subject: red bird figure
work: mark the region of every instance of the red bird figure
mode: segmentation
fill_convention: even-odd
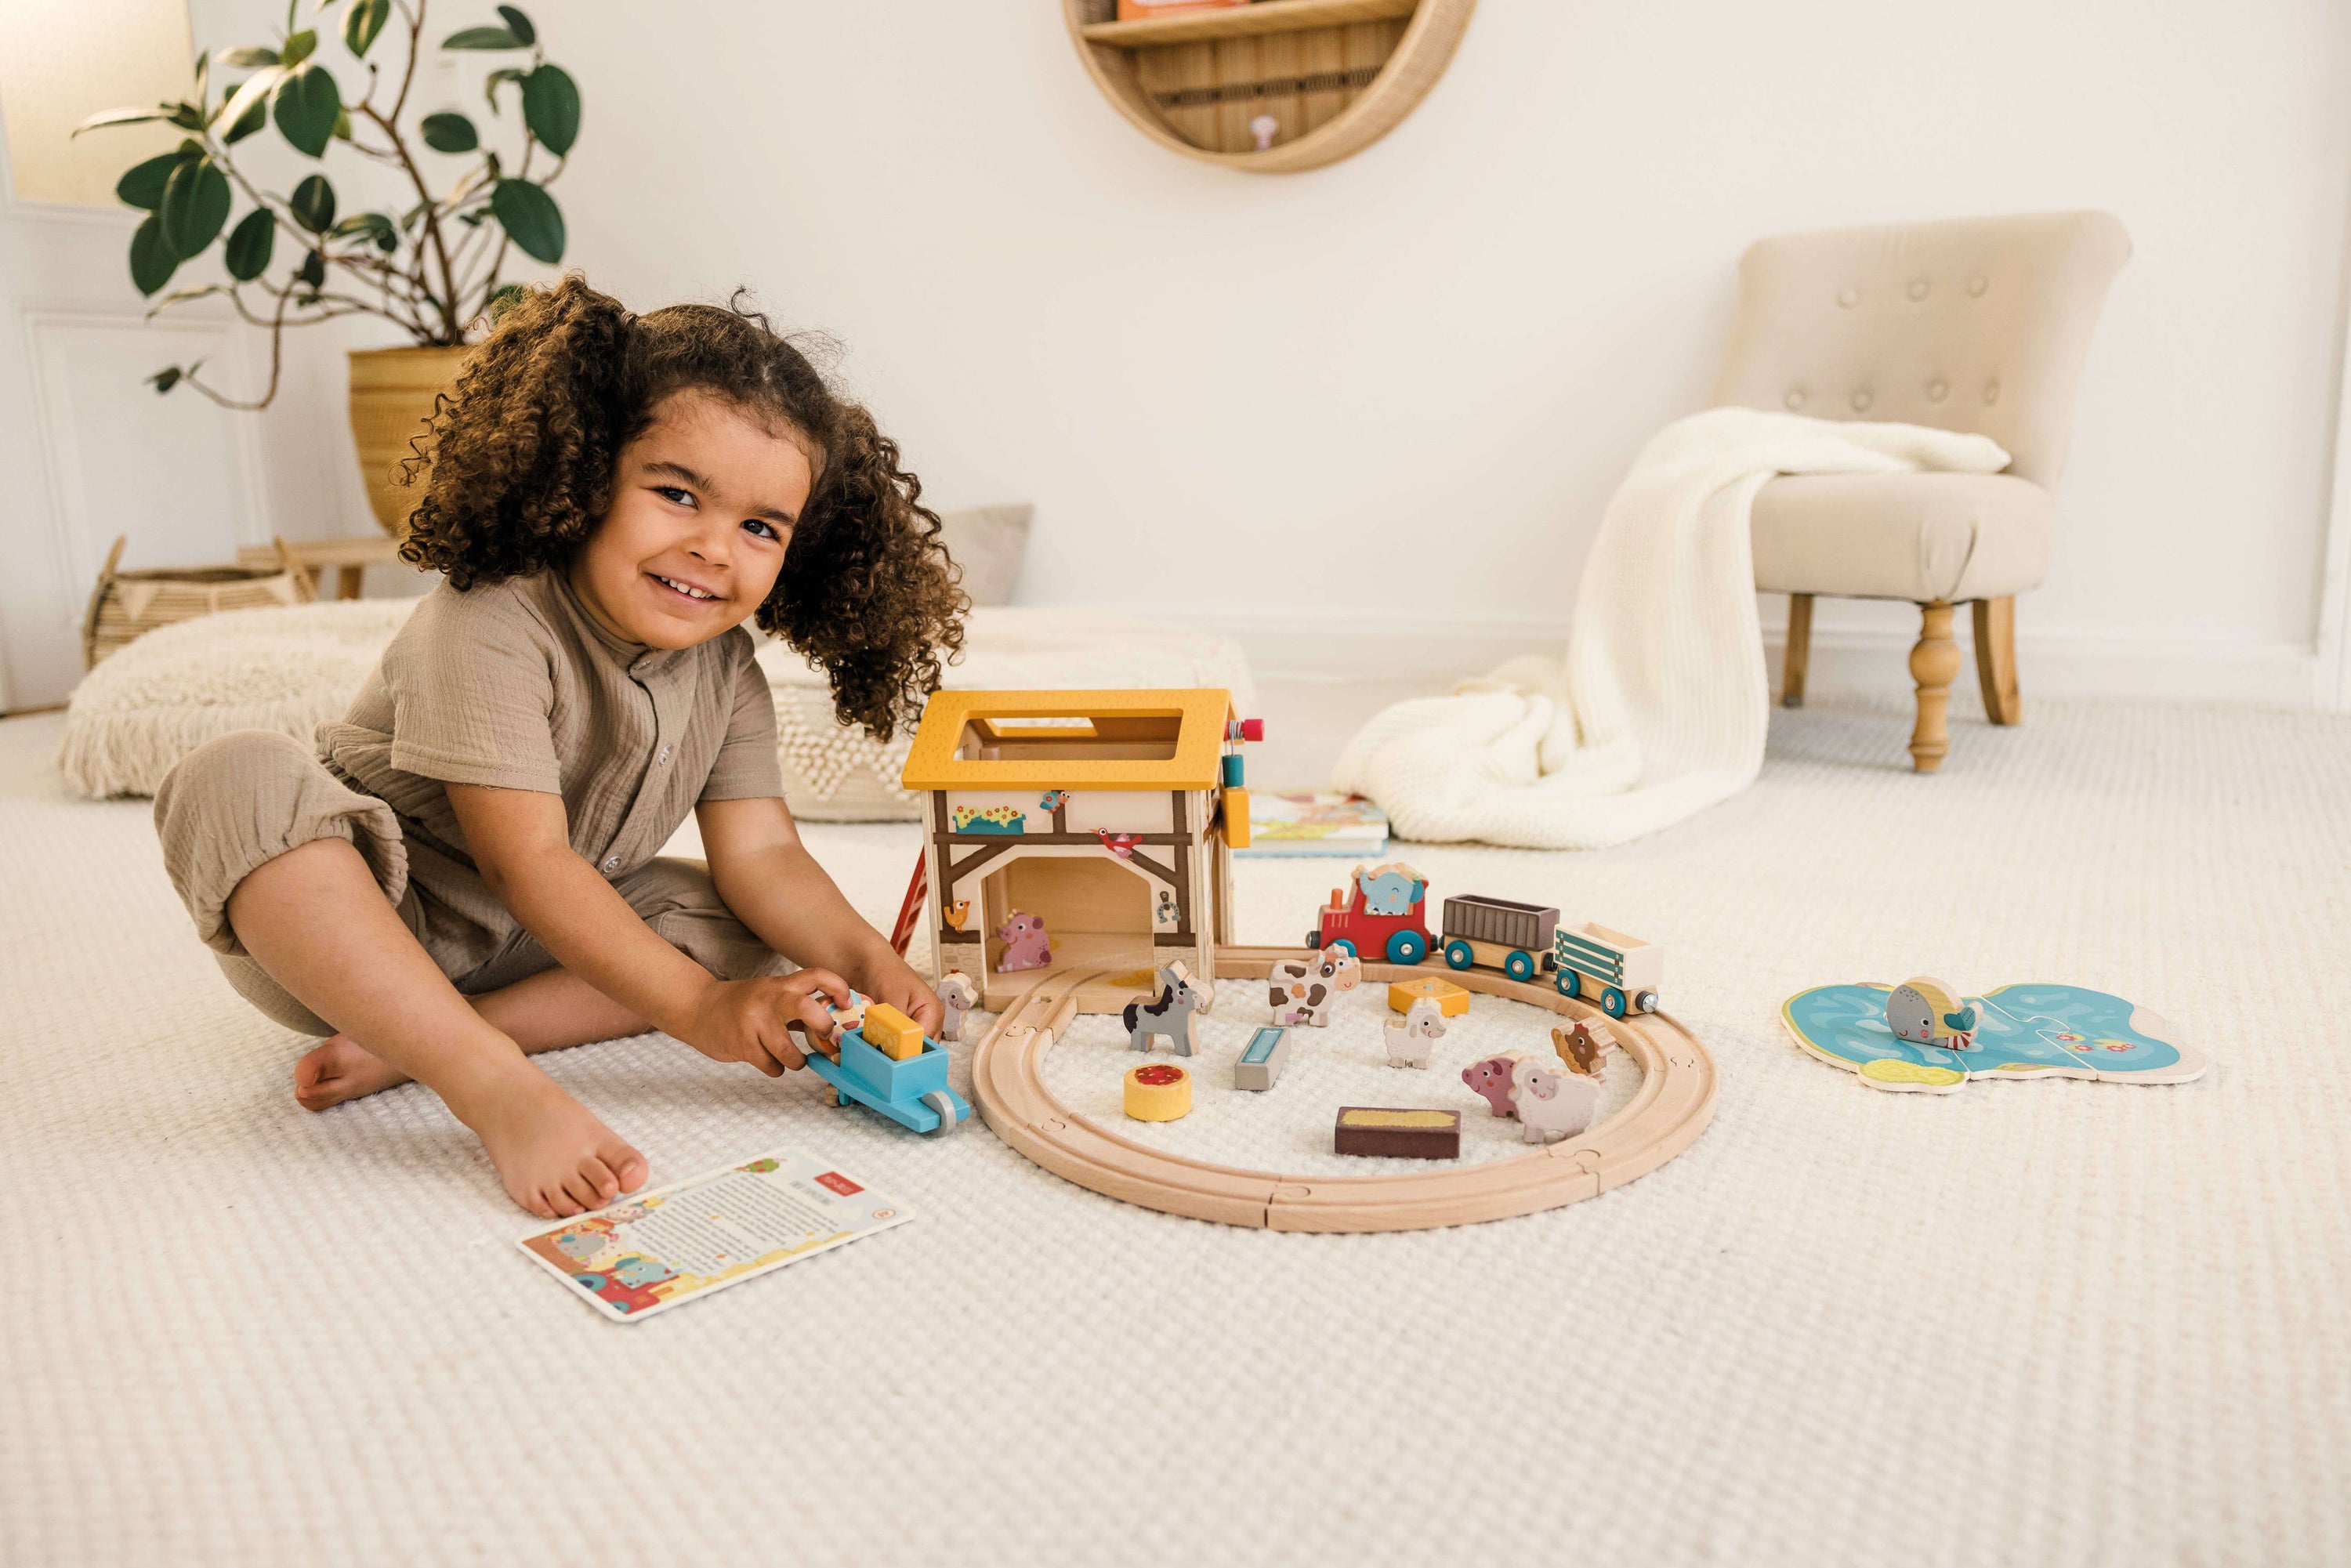
[[[1105,830],[1094,829],[1105,848],[1121,859],[1131,859],[1138,835],[1129,833],[1114,834]]]

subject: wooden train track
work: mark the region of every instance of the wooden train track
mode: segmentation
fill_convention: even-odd
[[[1526,1154],[1423,1173],[1358,1176],[1294,1176],[1221,1166],[1170,1155],[1118,1135],[1062,1105],[1042,1081],[1042,1061],[1075,1014],[1078,988],[1109,972],[1055,973],[1030,988],[1002,1012],[977,1047],[973,1061],[974,1097],[995,1134],[1043,1168],[1092,1191],[1165,1212],[1236,1225],[1301,1231],[1382,1231],[1473,1223],[1539,1212],[1594,1196],[1652,1171],[1691,1145],[1711,1119],[1718,1093],[1717,1069],[1706,1048],[1679,1023],[1662,1012],[1612,1020],[1610,1026],[1644,1074],[1640,1090],[1627,1106],[1583,1134]],[[1529,1003],[1571,1017],[1594,1017],[1598,1009],[1544,987],[1474,970],[1442,972],[1467,989]],[[1300,956],[1297,948],[1220,948],[1217,979],[1263,978],[1274,962]],[[1427,967],[1364,963],[1367,984],[1431,973]]]

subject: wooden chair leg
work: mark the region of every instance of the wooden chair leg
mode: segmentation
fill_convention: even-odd
[[[1972,608],[1973,633],[1980,682],[1987,716],[1993,725],[2011,726],[2021,723],[2022,713],[2014,650],[2014,597],[1974,601]]]
[[[1917,720],[1910,749],[1916,771],[1930,773],[1938,770],[1949,750],[1948,711],[1949,687],[1962,665],[1951,632],[1953,606],[1945,601],[1922,604],[1922,635],[1909,655],[1909,668],[1917,685]]]
[[[1814,596],[1802,593],[1791,595],[1784,648],[1782,706],[1792,710],[1803,706]]]

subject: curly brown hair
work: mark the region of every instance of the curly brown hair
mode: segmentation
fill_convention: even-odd
[[[939,516],[920,503],[921,485],[866,409],[836,394],[804,354],[772,330],[765,316],[736,306],[680,305],[637,316],[575,275],[521,298],[467,357],[453,394],[443,394],[403,478],[424,488],[400,554],[413,564],[443,571],[455,590],[566,566],[607,510],[617,455],[652,424],[664,398],[697,390],[796,432],[809,443],[816,481],[775,584],[754,618],[827,671],[839,719],[885,739],[914,717],[962,643],[967,599],[942,540]]]

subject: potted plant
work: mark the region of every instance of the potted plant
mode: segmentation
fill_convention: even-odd
[[[540,263],[558,263],[566,246],[563,214],[546,187],[560,176],[579,132],[581,98],[570,76],[544,58],[533,24],[519,9],[498,5],[499,25],[465,27],[440,41],[443,50],[507,52],[523,59],[490,71],[485,93],[492,118],[519,110],[504,154],[487,145],[474,118],[444,108],[407,119],[426,26],[427,0],[320,0],[319,12],[336,11],[342,45],[366,72],[365,91],[353,99],[318,57],[319,30],[295,27],[297,0],[290,0],[282,41],[198,54],[187,99],[96,114],[75,131],[162,120],[187,133],[176,150],[136,163],[117,183],[118,196],[148,214],[129,244],[131,277],[143,296],[157,297],[182,267],[217,246],[226,281],[206,281],[162,294],[153,310],[207,297],[225,297],[244,320],[270,333],[270,379],[258,396],[242,400],[201,379],[201,362],[164,368],[151,379],[160,393],[187,385],[226,408],[266,407],[278,389],[286,330],[349,315],[372,315],[397,324],[415,346],[350,352],[350,418],[372,507],[386,532],[401,533],[411,502],[394,478],[440,392],[454,382],[470,333],[523,286],[501,280],[510,246]],[[346,156],[377,166],[351,186],[375,205],[352,212],[323,171],[307,173],[286,193],[262,188],[239,164],[240,144],[270,126],[304,158],[321,161],[340,143]],[[437,190],[418,153],[418,143],[435,154],[475,154],[455,181]],[[404,26],[405,57],[395,68],[370,55],[396,16]]]

